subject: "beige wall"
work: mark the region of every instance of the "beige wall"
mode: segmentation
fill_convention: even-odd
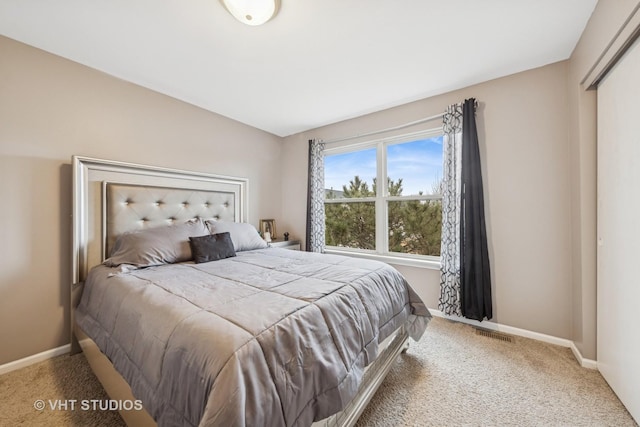
[[[259,218],[281,218],[281,186],[280,159],[282,139],[226,118],[106,75],[78,64],[10,40],[0,36],[0,243],[0,365],[69,343],[69,322],[71,179],[71,155],[79,155],[249,178],[250,222],[257,226]]]
[[[570,171],[572,194],[571,224],[572,228],[572,292],[573,296],[572,337],[577,347],[585,358],[596,360],[596,161],[596,91],[585,91],[581,83],[630,15],[640,4],[639,0],[599,0],[597,5],[569,61],[568,74],[569,127]]]
[[[306,168],[307,140],[311,138],[327,139],[362,133],[408,122],[440,113],[450,104],[474,97],[480,102],[477,118],[485,184],[487,222],[493,281],[494,321],[502,324],[569,339],[572,333],[571,246],[570,187],[566,89],[567,63],[561,62],[419,101],[286,138],[283,155],[287,167],[283,176],[283,218],[297,235],[303,235],[305,227]],[[430,308],[437,308],[439,290],[439,271],[398,266]],[[428,123],[423,128],[433,127],[438,123]]]

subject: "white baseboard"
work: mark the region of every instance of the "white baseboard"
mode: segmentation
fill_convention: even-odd
[[[596,361],[583,358],[580,352],[573,341],[544,334],[492,322],[481,322],[474,320],[456,316],[446,315],[439,310],[428,308],[432,315],[454,321],[468,324],[482,328],[532,339],[564,347],[570,348],[578,362],[583,367],[593,369],[597,369]]]
[[[65,354],[69,353],[71,348],[71,344],[67,344],[60,347],[49,350],[30,356],[15,361],[0,365],[0,375],[19,369],[23,368],[48,359]]]
[[[581,353],[573,341],[531,331],[492,322],[480,322],[462,317],[445,315],[441,311],[429,308],[432,315],[450,320],[468,324],[491,330],[507,333],[513,335],[529,338],[569,348],[571,349],[576,359],[582,367],[593,369],[597,369],[597,362],[593,360],[583,358]],[[0,366],[0,375],[29,366],[36,363],[61,355],[69,353],[71,347],[70,343],[66,345],[23,358]]]
[[[575,358],[577,359],[581,366],[587,368],[597,370],[597,361],[591,359],[587,359],[582,356],[582,354],[573,341],[572,343],[571,341],[571,347],[570,347],[573,353]]]

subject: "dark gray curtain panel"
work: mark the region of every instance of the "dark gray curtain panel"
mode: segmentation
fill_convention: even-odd
[[[464,101],[463,112],[461,189],[460,254],[460,293],[462,316],[480,321],[485,318],[492,319],[492,303],[490,265],[489,261],[485,221],[484,200],[480,156],[475,115],[476,100],[472,98]]]

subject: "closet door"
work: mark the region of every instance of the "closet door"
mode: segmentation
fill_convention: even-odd
[[[637,40],[598,86],[598,166],[597,189],[598,193],[597,310],[597,361],[599,370],[636,421],[640,421],[640,44]]]

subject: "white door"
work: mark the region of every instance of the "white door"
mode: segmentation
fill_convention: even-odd
[[[640,44],[638,39],[598,86],[598,170],[597,187],[598,191],[597,312],[597,362],[599,370],[636,421],[640,421]]]

